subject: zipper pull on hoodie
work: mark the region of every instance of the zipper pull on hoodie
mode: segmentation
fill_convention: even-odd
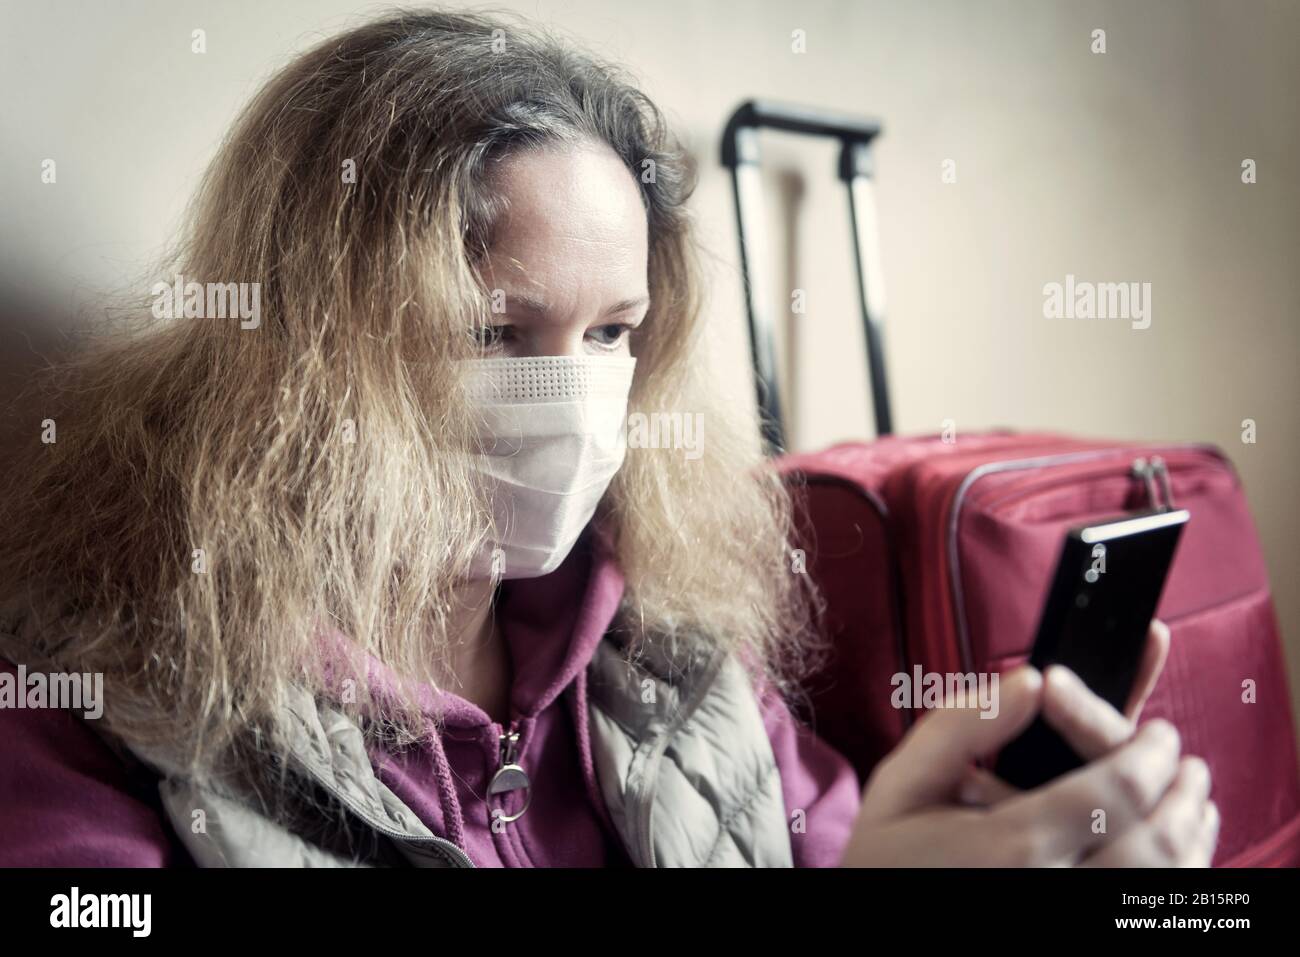
[[[516,722],[512,722],[509,730],[504,732],[499,736],[500,746],[500,766],[492,778],[487,789],[486,797],[492,819],[507,823],[513,822],[523,816],[531,801],[531,785],[528,776],[521,766],[516,763],[519,735]],[[493,810],[492,799],[494,795],[502,794],[522,789],[525,791],[523,806],[515,814],[507,814],[503,809]]]

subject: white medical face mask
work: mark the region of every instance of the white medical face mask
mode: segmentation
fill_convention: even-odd
[[[465,363],[468,387],[480,421],[480,450],[474,461],[490,490],[497,535],[476,558],[472,578],[530,578],[548,574],[561,564],[585,528],[625,457],[627,404],[636,362],[631,356],[580,356],[474,359]]]

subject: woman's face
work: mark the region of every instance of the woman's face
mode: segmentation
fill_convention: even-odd
[[[487,342],[488,354],[515,357],[602,355],[628,355],[630,331],[644,321],[649,305],[647,290],[648,226],[639,190],[631,173],[611,149],[594,146],[518,153],[504,160],[497,183],[509,202],[500,222],[484,270],[493,303],[492,329]]]

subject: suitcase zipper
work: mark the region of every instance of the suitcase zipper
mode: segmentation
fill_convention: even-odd
[[[1164,512],[1176,508],[1173,496],[1170,473],[1163,458],[1159,456],[1153,456],[1150,462],[1150,468],[1156,475],[1163,491],[1164,499],[1164,506],[1159,506]]]
[[[954,496],[948,520],[947,548],[950,573],[950,594],[958,635],[958,641],[962,669],[968,673],[973,671],[973,655],[965,612],[958,549],[958,531],[962,508],[974,482],[993,474],[1034,468],[1053,467],[1118,455],[1130,450],[1124,446],[982,464],[963,477]],[[1153,507],[1161,507],[1156,488],[1157,479],[1165,491],[1165,508],[1172,507],[1173,497],[1167,467],[1162,457],[1153,454],[1149,463],[1138,457],[1129,468],[1136,475],[1138,462],[1143,462],[1142,477],[1147,486]],[[1205,452],[1226,461],[1220,449],[1200,442],[1162,447],[1160,451],[1167,453],[1189,451]]]
[[[1118,459],[1088,471],[1080,471],[1060,478],[1010,484],[1004,489],[992,490],[985,494],[973,490],[964,504],[989,513],[1000,513],[1008,506],[1025,499],[1039,497],[1057,488],[1108,480],[1117,482],[1124,479],[1139,479],[1152,508],[1159,508],[1163,501],[1172,500],[1172,488],[1168,483],[1175,473],[1184,478],[1201,475],[1221,476],[1228,472],[1219,464],[1212,464],[1199,460],[1191,462],[1186,460],[1164,461],[1151,472],[1152,479],[1157,480],[1154,489],[1145,480],[1142,464],[1148,461],[1140,457],[1128,462],[1129,468],[1124,472],[1125,459]]]
[[[1159,509],[1163,510],[1161,504],[1155,481],[1156,463],[1159,462],[1162,469],[1164,465],[1163,459],[1153,456],[1149,463],[1146,458],[1140,457],[1132,462],[1130,474],[1143,482],[1146,488],[1150,504],[1153,509]]]
[[[1175,472],[1185,480],[1200,476],[1213,478],[1226,475],[1222,466],[1209,464],[1202,461],[1177,461],[1171,464],[1154,455],[1150,460],[1144,457],[1133,458],[1125,471],[1123,461],[1113,461],[1089,470],[1076,470],[1057,479],[1043,478],[1037,481],[1010,482],[1002,489],[995,488],[984,494],[972,493],[964,504],[992,515],[1000,514],[1020,502],[1043,498],[1060,489],[1085,485],[1089,487],[1137,481],[1146,501],[1145,507],[1158,512],[1170,511],[1175,506],[1171,480]],[[1144,508],[1140,501],[1132,505],[1133,509]]]

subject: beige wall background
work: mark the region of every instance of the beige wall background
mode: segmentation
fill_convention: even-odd
[[[696,206],[713,282],[711,312],[723,380],[742,400],[750,397],[729,177],[716,161],[721,124],[742,97],[762,96],[878,115],[887,128],[878,148],[880,226],[889,306],[887,343],[898,431],[934,432],[950,417],[961,431],[1000,425],[1119,437],[1217,442],[1244,476],[1266,551],[1288,647],[1292,687],[1300,703],[1300,516],[1295,505],[1300,461],[1300,269],[1300,117],[1300,4],[1179,0],[1092,2],[836,2],[832,0],[623,3],[571,1],[495,4],[545,21],[634,71],[700,157],[702,176]],[[132,277],[166,241],[197,178],[242,102],[292,53],[382,8],[352,1],[5,3],[0,48],[1,265],[12,283],[39,277],[74,305]],[[842,188],[834,177],[834,150],[767,134],[771,227],[791,245],[771,266],[778,290],[807,289],[808,310],[789,329],[793,444],[800,449],[871,434]],[[1070,274],[1087,280],[1151,282],[1152,326],[1136,332],[1125,322],[1048,321],[1042,317],[1042,286]],[[39,163],[58,160],[58,186],[39,184]],[[1258,162],[1258,183],[1242,185],[1239,166],[1246,157]],[[1242,444],[1241,422],[1256,420],[1258,443]],[[1091,32],[1106,30],[1107,53],[1091,53]],[[205,55],[189,50],[195,28],[208,34]],[[941,183],[941,163],[955,161],[957,182]],[[806,53],[791,52],[794,30],[805,31]]]

